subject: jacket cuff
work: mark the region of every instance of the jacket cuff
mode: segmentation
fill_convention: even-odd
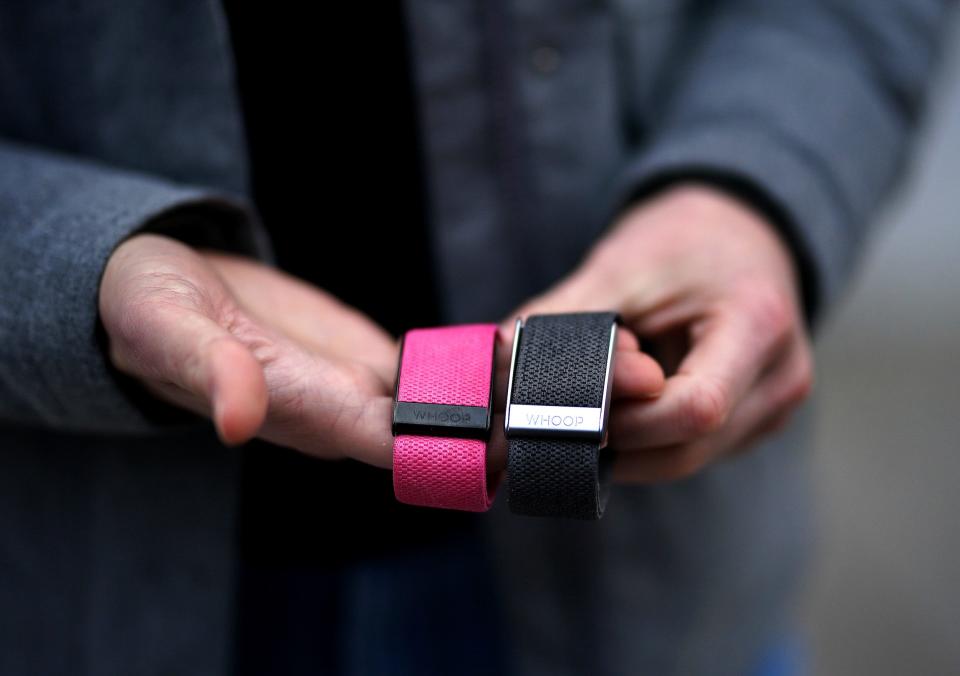
[[[270,255],[267,240],[252,210],[236,197],[43,151],[3,143],[0,147],[0,209],[7,224],[0,229],[0,283],[5,299],[0,311],[0,417],[15,424],[74,431],[105,433],[141,433],[157,426],[149,406],[120,383],[104,351],[98,313],[99,283],[108,259],[120,242],[141,230],[169,221],[182,229],[194,224],[196,240],[261,257]]]

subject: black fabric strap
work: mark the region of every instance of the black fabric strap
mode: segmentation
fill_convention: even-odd
[[[534,316],[527,319],[521,334],[513,376],[512,405],[572,406],[598,408],[602,406],[611,328],[618,315],[608,312]],[[512,512],[532,516],[556,516],[592,520],[601,518],[606,501],[606,451],[602,467],[598,442],[576,439],[516,437],[509,440],[509,505]]]

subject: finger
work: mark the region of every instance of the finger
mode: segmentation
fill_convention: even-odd
[[[245,442],[254,437],[264,421],[268,406],[268,394],[262,367],[246,347],[231,338],[222,338],[209,348],[208,374],[198,374],[200,379],[205,379],[212,383],[210,397],[213,403],[213,421],[224,444],[233,445]]]
[[[667,379],[661,396],[654,401],[637,403],[621,406],[612,412],[611,430],[621,441],[624,450],[633,450],[688,442],[716,431],[723,425],[731,412],[739,403],[760,374],[783,348],[780,332],[764,330],[748,313],[725,312],[692,329],[692,349],[682,361],[676,374]]]
[[[730,417],[727,423],[713,434],[690,443],[646,449],[631,453],[619,453],[614,470],[614,480],[630,483],[647,483],[678,480],[693,475],[718,458],[745,451],[786,425],[795,409],[807,398],[812,386],[812,364],[808,349],[804,344],[799,344],[772,369],[764,375]],[[611,434],[611,443],[615,448],[619,448]]]
[[[495,414],[492,420],[491,434],[487,447],[487,473],[495,473],[505,470],[507,465],[508,444],[504,431],[504,414]]]
[[[691,325],[691,348],[689,353],[680,363],[678,373],[711,380],[727,394],[728,403],[735,405],[744,395],[763,371],[789,350],[797,336],[797,318],[794,305],[791,300],[777,292],[756,284],[739,291],[730,298],[729,302],[703,321]]]
[[[393,397],[383,391],[370,392],[369,384],[360,384],[349,371],[321,358],[304,353],[292,382],[280,388],[273,396],[269,416],[259,435],[275,444],[296,449],[309,455],[328,460],[350,458],[381,468],[391,468],[393,438],[391,426],[393,415]]]
[[[768,437],[781,431],[788,425],[794,413],[809,396],[814,385],[813,364],[811,352],[805,338],[801,338],[784,359],[779,368],[764,376],[759,387],[745,399],[736,421],[731,421],[731,432],[720,440],[720,452],[724,454],[737,454],[748,450]]]
[[[638,351],[639,343],[634,335],[627,329],[621,327],[618,331],[618,335],[613,363],[613,376],[611,396],[614,399],[649,399],[659,396],[664,389],[665,376],[661,367],[651,356]],[[494,405],[500,410],[505,406],[512,352],[513,330],[506,336],[502,326],[499,331],[496,358]]]
[[[790,419],[792,411],[782,411],[767,418],[749,419],[755,412],[744,412],[736,416],[737,420],[723,433],[686,444],[648,449],[632,454],[618,453],[613,472],[613,478],[617,483],[638,484],[661,483],[686,479],[700,472],[708,465],[722,457],[745,451],[770,434],[781,429]]]
[[[360,404],[350,431],[344,438],[350,438],[350,449],[342,449],[343,454],[370,465],[387,469],[392,469],[393,449],[393,438],[391,426],[393,411],[393,397],[380,396],[371,398]]]
[[[250,351],[220,325],[198,312],[156,303],[143,307],[141,312],[123,322],[120,330],[111,334],[111,355],[122,370],[151,384],[171,402],[212,417],[218,433],[224,443],[231,445],[243,442],[254,436],[265,418],[267,409],[267,390],[262,368]]]
[[[638,351],[617,350],[614,355],[612,388],[611,397],[615,400],[648,400],[661,396],[665,386],[665,377],[662,369],[658,363],[648,355]]]
[[[615,345],[615,350],[622,351],[640,351],[640,346],[639,341],[636,335],[631,331],[625,327],[619,327],[616,338]]]
[[[714,386],[712,382],[681,374],[666,379],[662,392],[657,399],[620,401],[611,409],[610,418],[611,440],[620,452],[634,452],[688,441],[710,433],[722,425],[727,415],[726,393]]]

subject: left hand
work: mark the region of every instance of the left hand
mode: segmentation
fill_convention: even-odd
[[[596,246],[577,269],[544,294],[528,302],[511,316],[574,311],[618,310],[629,333],[658,342],[668,375],[659,397],[625,395],[615,399],[611,413],[610,444],[619,452],[614,477],[623,482],[642,483],[673,480],[690,476],[720,458],[739,452],[784,426],[812,386],[812,354],[800,307],[797,276],[791,254],[770,223],[730,196],[705,186],[680,185],[630,209]],[[511,336],[512,326],[504,325],[502,332]]]
[[[129,238],[116,249],[107,263],[99,293],[100,317],[109,340],[109,357],[116,368],[138,380],[150,392],[168,402],[210,418],[225,444],[240,444],[256,436],[322,459],[350,458],[385,468],[392,463],[391,396],[397,356],[396,341],[368,318],[315,287],[260,262],[224,253],[197,251],[183,243],[161,235],[144,233]]]

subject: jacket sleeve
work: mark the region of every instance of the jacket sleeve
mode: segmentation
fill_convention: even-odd
[[[155,428],[155,421],[121,377],[111,369],[101,344],[97,307],[99,282],[109,256],[118,244],[136,231],[162,221],[193,240],[236,251],[266,256],[267,242],[251,211],[234,197],[32,148],[0,141],[0,423],[79,432],[111,433],[140,432]]]
[[[752,197],[780,226],[803,271],[808,314],[814,314],[835,298],[852,266],[871,215],[888,192],[903,163],[908,136],[916,124],[926,86],[934,66],[940,34],[952,3],[942,0],[729,0],[717,3],[703,19],[691,51],[671,77],[650,140],[627,165],[618,180],[616,203],[622,204],[676,178],[694,176],[718,181]]]

